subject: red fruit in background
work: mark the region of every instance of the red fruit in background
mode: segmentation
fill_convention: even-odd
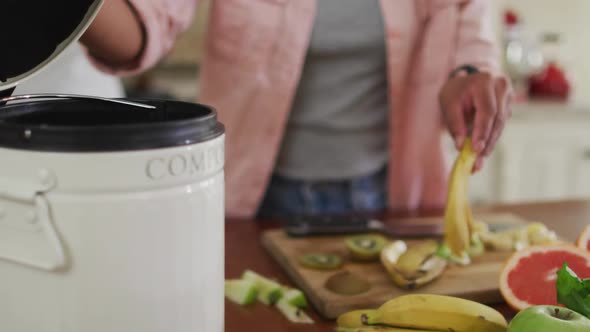
[[[517,14],[513,11],[511,10],[507,10],[504,15],[504,18],[505,24],[511,26],[519,23],[519,18]]]
[[[556,64],[552,62],[540,73],[532,76],[529,79],[529,95],[532,97],[537,97],[557,99],[567,99],[570,93],[571,88],[570,83],[563,70],[560,69]]]

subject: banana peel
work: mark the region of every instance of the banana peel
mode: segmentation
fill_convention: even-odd
[[[536,222],[537,223],[532,223],[527,226],[527,237],[530,245],[542,245],[555,244],[559,242],[557,235],[554,231],[549,230],[544,224]]]
[[[436,255],[439,245],[436,241],[425,242],[408,248],[405,242],[399,240],[393,242],[384,248],[381,253],[381,262],[394,284],[403,289],[408,290],[416,289],[432,282],[442,275],[447,266],[447,260]]]
[[[460,257],[469,249],[472,235],[476,231],[477,226],[473,218],[468,198],[468,181],[475,163],[477,156],[473,150],[471,140],[467,139],[464,144],[462,149],[454,164],[450,178],[449,187],[444,219],[444,223],[445,242],[451,251],[455,256]]]
[[[395,264],[398,270],[407,275],[411,275],[421,270],[423,264],[425,260],[436,253],[439,247],[439,242],[432,240],[422,242],[411,247],[399,256]]]
[[[518,251],[533,245],[554,243],[558,242],[556,234],[541,224],[535,223],[512,230],[500,232],[491,232],[488,226],[483,222],[474,220],[468,197],[468,184],[477,156],[473,149],[471,139],[466,140],[455,162],[450,176],[447,200],[444,218],[444,242],[451,254],[447,253],[446,257],[476,257],[483,254],[487,248],[497,251]],[[467,265],[470,260],[466,260]]]
[[[495,251],[506,252],[519,251],[525,248],[536,245],[545,245],[558,243],[559,241],[555,232],[550,230],[544,225],[540,223],[532,223],[524,226],[499,232],[480,232],[479,235],[484,245],[488,248]]]

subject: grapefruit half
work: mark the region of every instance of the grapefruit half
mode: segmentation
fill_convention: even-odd
[[[590,225],[588,225],[578,238],[577,245],[578,247],[587,251],[590,251]]]
[[[514,309],[518,311],[537,305],[558,305],[556,290],[557,271],[563,267],[565,261],[569,266],[581,278],[590,278],[590,252],[583,251],[572,245],[547,245],[545,246],[534,246],[515,253],[507,262],[500,275],[500,290],[507,303]]]

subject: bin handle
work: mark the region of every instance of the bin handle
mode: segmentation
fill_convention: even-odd
[[[47,170],[41,170],[39,174],[40,182],[35,184],[27,182],[16,183],[9,180],[0,179],[0,207],[3,211],[0,217],[0,226],[0,234],[3,240],[0,244],[0,259],[47,271],[54,271],[66,265],[66,252],[52,217],[50,205],[45,194],[49,192],[56,184],[55,176]]]

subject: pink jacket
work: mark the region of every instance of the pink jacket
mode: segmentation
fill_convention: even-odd
[[[314,20],[316,0],[213,0],[205,56],[201,71],[200,102],[215,107],[226,128],[226,213],[232,217],[252,217],[260,203],[270,177],[303,65]],[[389,197],[391,209],[410,210],[440,208],[445,203],[448,169],[442,147],[443,126],[437,96],[450,71],[461,64],[470,64],[495,72],[498,67],[489,15],[488,0],[380,0],[386,28],[389,92],[391,104],[390,131]],[[172,48],[176,36],[188,26],[192,18],[197,0],[132,0],[145,24],[148,38],[146,52],[134,70],[142,70],[153,65]]]

